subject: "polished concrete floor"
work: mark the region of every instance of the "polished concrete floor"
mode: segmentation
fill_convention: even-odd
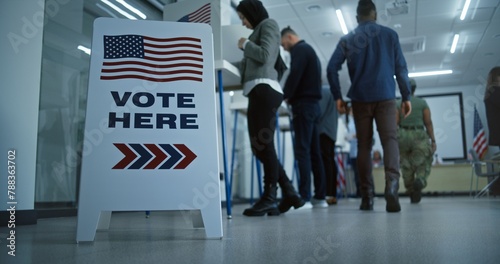
[[[97,231],[94,242],[76,244],[75,240],[77,222],[75,217],[39,219],[36,225],[16,227],[16,257],[7,254],[7,227],[0,227],[0,263],[45,263],[49,264],[66,263],[232,263],[240,264],[253,263],[466,263],[500,263],[500,198],[440,197],[424,197],[420,204],[410,204],[408,197],[401,197],[402,211],[398,213],[385,213],[385,200],[377,198],[373,212],[358,211],[359,199],[341,199],[337,205],[322,209],[303,209],[272,217],[246,217],[241,214],[247,204],[238,204],[233,207],[233,219],[227,219],[224,207],[223,225],[224,239],[206,240],[204,229],[194,229],[190,220],[183,213],[175,211],[152,212],[150,219],[145,217],[144,212],[125,212],[113,213],[109,230]]]

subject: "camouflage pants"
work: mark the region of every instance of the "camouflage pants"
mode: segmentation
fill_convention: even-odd
[[[424,188],[427,186],[427,179],[430,173],[433,159],[432,147],[429,140],[429,137],[424,129],[419,129],[413,130],[400,128],[398,134],[400,157],[400,167],[405,187],[408,193],[413,191],[413,184],[416,179],[421,181]]]

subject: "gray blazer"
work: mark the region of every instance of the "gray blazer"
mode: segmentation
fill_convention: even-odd
[[[254,29],[252,33],[248,38],[249,41],[246,45],[244,51],[244,57],[240,62],[236,64],[240,71],[242,84],[246,82],[260,78],[266,78],[274,80],[277,80],[277,73],[274,67],[277,57],[280,51],[280,33],[278,24],[275,20],[268,18],[259,23]]]

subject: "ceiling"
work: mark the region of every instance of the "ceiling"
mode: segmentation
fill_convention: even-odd
[[[399,35],[408,66],[409,72],[418,72],[451,69],[454,74],[431,77],[421,77],[417,79],[419,87],[433,87],[471,85],[482,83],[489,70],[494,66],[500,65],[500,15],[499,0],[472,0],[466,16],[463,21],[459,18],[466,0],[395,0],[375,0],[378,12],[378,23],[394,29]],[[340,9],[343,14],[348,30],[353,30],[357,25],[355,14],[358,0],[262,0],[268,10],[271,17],[276,19],[281,27],[289,25],[296,30],[298,34],[315,48],[321,60],[324,69],[340,38],[343,34],[335,10]],[[460,35],[455,54],[451,54],[450,50],[455,33]],[[343,77],[343,87],[347,87],[348,79],[344,70]],[[398,6],[400,10],[392,8],[386,8]]]
[[[452,87],[467,85],[483,85],[488,72],[494,66],[500,65],[500,0],[472,0],[464,21],[459,19],[466,0],[374,0],[378,11],[378,23],[394,29],[399,35],[410,73],[439,70],[452,70],[454,74],[417,78],[419,88]],[[342,11],[348,30],[353,30],[357,25],[355,12],[358,1],[352,0],[262,0],[270,16],[276,20],[281,28],[290,25],[303,39],[314,47],[323,65],[323,72],[326,73],[326,65],[339,39],[343,34],[336,13],[337,8]],[[153,17],[157,18],[162,6],[175,1],[163,0],[128,0],[129,3],[135,3],[147,12],[155,13]],[[100,0],[85,0],[85,9],[97,16],[110,16],[100,9],[96,9],[95,4]],[[449,53],[455,33],[460,35],[455,54]],[[341,73],[341,83],[344,88],[349,87],[349,80],[344,68]],[[232,0],[232,6],[238,5],[239,0]],[[232,18],[232,23],[241,23],[236,19]],[[324,85],[328,83],[323,76]]]

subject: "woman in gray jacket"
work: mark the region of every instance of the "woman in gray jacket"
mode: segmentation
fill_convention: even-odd
[[[243,50],[244,59],[237,65],[240,70],[244,96],[248,96],[248,107],[247,111],[248,129],[252,150],[255,156],[263,163],[264,171],[264,191],[262,196],[252,207],[245,210],[243,214],[249,216],[278,215],[289,210],[292,206],[297,209],[305,204],[294,188],[278,160],[274,144],[274,136],[276,121],[276,113],[283,100],[283,92],[277,79],[278,75],[275,66],[280,50],[280,37],[279,26],[275,20],[270,19],[266,10],[260,1],[254,0],[242,0],[236,10],[244,26],[254,31],[248,38],[241,38],[238,42],[238,47]],[[283,198],[278,207],[276,202],[277,184],[282,188]]]

